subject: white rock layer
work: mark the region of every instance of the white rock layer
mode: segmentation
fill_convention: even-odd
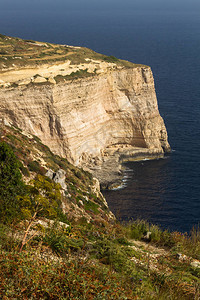
[[[1,119],[18,126],[27,132],[36,135],[57,154],[67,157],[73,163],[80,166],[83,166],[92,159],[96,160],[95,164],[106,155],[106,150],[111,146],[123,148],[126,144],[129,147],[143,149],[149,153],[162,153],[170,148],[167,139],[167,133],[163,120],[159,114],[152,73],[149,67],[144,66],[142,67],[126,68],[115,70],[106,70],[104,73],[90,77],[82,78],[59,83],[46,85],[42,84],[2,88],[0,90],[0,111]]]

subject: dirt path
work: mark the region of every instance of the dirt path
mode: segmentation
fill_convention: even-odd
[[[132,257],[131,260],[137,265],[141,267],[147,271],[149,275],[153,273],[157,274],[161,278],[165,278],[165,283],[169,284],[169,286],[175,286],[179,289],[184,292],[185,295],[188,295],[188,299],[200,299],[200,298],[196,298],[196,295],[199,294],[200,286],[200,279],[198,283],[192,280],[191,274],[188,270],[200,268],[200,261],[194,259],[185,255],[180,253],[176,254],[170,251],[163,248],[157,247],[149,243],[133,240],[130,247],[136,252],[136,256]]]

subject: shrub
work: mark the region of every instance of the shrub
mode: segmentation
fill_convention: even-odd
[[[142,220],[137,220],[131,224],[130,229],[130,237],[134,239],[139,240],[149,231],[149,225],[146,221]]]
[[[100,208],[98,207],[100,206],[95,203],[89,200],[90,201],[85,202],[84,207],[86,211],[91,211],[95,214],[98,214],[99,212],[98,208]]]
[[[25,191],[25,186],[22,180],[22,176],[20,170],[20,163],[14,154],[12,148],[4,142],[1,142],[0,145],[0,218],[3,222],[10,223],[16,218],[20,218],[20,204],[17,197],[19,195],[23,195]]]
[[[0,249],[2,249],[6,251],[11,251],[15,249],[18,245],[18,242],[16,238],[14,230],[8,226],[4,224],[0,224]]]
[[[24,229],[23,236],[20,251],[22,251],[23,247],[33,238],[36,233],[34,233],[29,237],[31,229],[33,229],[35,220],[40,216],[42,216],[55,219],[57,216],[59,210],[61,210],[61,201],[60,184],[55,183],[54,181],[50,181],[46,176],[38,175],[32,183],[33,185],[27,186],[27,191],[26,195],[18,197],[18,201],[20,202],[21,206],[21,213],[24,219],[25,231]],[[26,224],[28,219],[28,225]]]
[[[103,59],[107,62],[109,62],[114,63],[119,61],[119,59],[114,56],[110,55],[112,56],[108,56]]]
[[[93,176],[90,172],[83,170],[83,171],[85,174],[89,179],[91,182],[93,180]]]
[[[53,222],[55,223],[50,227],[46,229],[45,235],[43,239],[43,241],[46,245],[50,246],[52,250],[56,252],[58,254],[64,254],[68,252],[68,248],[74,251],[76,251],[83,247],[84,243],[82,239],[80,238],[77,239],[69,237],[71,233],[71,226],[67,227],[61,227],[57,222]]]
[[[95,251],[93,250],[97,258],[103,263],[112,266],[116,272],[118,272],[126,274],[133,275],[133,274],[135,270],[134,264],[128,259],[128,251],[125,250],[127,249],[122,247],[112,240],[105,238],[106,239],[99,240],[95,243],[94,247]]]
[[[36,41],[32,40],[24,40],[25,42],[32,43],[36,43]]]
[[[88,299],[134,299],[133,284],[129,284],[122,278],[117,275],[112,273],[106,268],[98,265],[92,266],[81,261],[73,260],[69,261],[65,260],[61,262],[49,259],[48,263],[44,263],[44,261],[33,254],[27,255],[23,253],[19,255],[18,253],[10,254],[6,254],[2,253],[0,256],[0,262],[1,266],[0,271],[0,277],[1,281],[0,288],[0,295],[6,295],[4,299]]]
[[[6,53],[8,52],[2,49],[0,51],[1,56],[2,55],[8,54]]]
[[[23,164],[21,164],[20,169],[23,175],[27,177],[31,177],[30,176],[29,170],[25,167],[24,168]]]
[[[75,171],[75,176],[80,179],[82,179],[82,173],[78,170]]]
[[[40,166],[40,165],[38,161],[35,161],[29,160],[28,165],[27,165],[30,171],[43,175],[46,173],[46,169]]]

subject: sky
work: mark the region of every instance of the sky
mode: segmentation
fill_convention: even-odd
[[[83,9],[100,10],[116,10],[121,9],[121,10],[129,8],[136,10],[160,10],[181,11],[185,10],[194,11],[200,10],[200,0],[100,0],[102,1],[96,0],[0,0],[1,10],[50,10],[70,9],[79,10]]]
[[[66,40],[75,45],[79,44],[88,46],[97,51],[102,51],[96,48],[97,39],[103,38],[102,43],[103,46],[107,37],[117,40],[117,29],[124,30],[124,32],[121,36],[127,36],[126,28],[130,31],[130,26],[134,26],[134,30],[138,30],[145,27],[145,34],[148,33],[153,37],[153,33],[150,28],[153,23],[161,24],[160,33],[166,24],[181,24],[182,21],[187,25],[195,13],[195,19],[200,18],[200,0],[0,0],[0,33],[6,35],[20,37],[26,39],[40,40],[58,43],[62,43]],[[111,31],[107,32],[108,27]],[[93,40],[94,44],[90,44]]]

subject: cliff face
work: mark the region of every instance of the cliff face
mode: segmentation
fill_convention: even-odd
[[[1,119],[14,124],[26,131],[36,135],[56,153],[66,157],[72,162],[79,166],[84,165],[92,165],[94,161],[102,160],[106,155],[107,150],[112,146],[126,150],[144,150],[150,153],[160,154],[169,149],[166,129],[163,120],[159,114],[152,73],[149,67],[138,67],[111,71],[101,75],[62,82],[57,84],[45,85],[22,86],[5,88],[0,89],[0,107]]]
[[[97,177],[102,177],[98,173],[104,163],[108,163],[109,157],[114,157],[115,161],[132,156],[140,155],[147,156],[155,155],[159,156],[170,149],[167,139],[167,133],[163,120],[159,114],[152,73],[150,67],[133,65],[132,67],[119,66],[115,64],[85,59],[86,65],[75,66],[66,62],[59,65],[25,69],[9,70],[0,73],[1,84],[0,93],[0,114],[2,122],[9,122],[28,132],[36,135],[56,153],[66,157],[75,165],[87,167],[93,171]],[[87,76],[72,78],[68,78],[72,71],[85,72]]]

